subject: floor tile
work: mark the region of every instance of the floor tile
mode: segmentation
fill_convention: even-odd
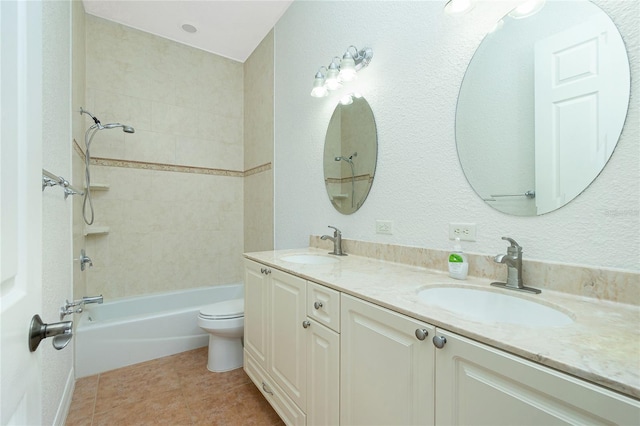
[[[91,376],[77,381],[66,425],[73,426],[124,425],[128,426],[147,425],[170,425],[174,426],[189,425],[283,425],[282,421],[246,374],[242,368],[223,373],[214,373],[207,370],[207,347],[202,348]]]

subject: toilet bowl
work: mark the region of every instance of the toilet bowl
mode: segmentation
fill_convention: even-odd
[[[202,307],[197,320],[198,326],[209,334],[208,362],[207,367],[210,372],[223,372],[242,367],[243,363],[243,352],[242,339],[244,327],[244,299],[240,298],[216,303]]]

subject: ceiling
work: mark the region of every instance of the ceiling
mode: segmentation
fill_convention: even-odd
[[[172,40],[241,62],[245,61],[268,33],[294,0],[202,0],[198,1],[186,0],[161,1],[155,0],[83,0],[86,13],[93,15]],[[197,28],[197,32],[189,33],[182,29],[182,24],[188,24]]]

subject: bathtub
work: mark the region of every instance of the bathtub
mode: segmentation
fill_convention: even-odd
[[[243,284],[230,284],[226,285],[206,287],[146,296],[119,299],[111,302],[107,300],[102,304],[91,304],[86,306],[77,323],[75,334],[75,376],[79,378],[205,346],[207,346],[209,335],[197,326],[197,317],[201,306],[225,300],[243,297]]]

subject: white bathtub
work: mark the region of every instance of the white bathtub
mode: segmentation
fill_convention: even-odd
[[[85,305],[85,310],[80,316],[75,333],[75,373],[77,378],[88,376],[129,365],[182,352],[208,345],[208,334],[197,326],[197,317],[201,306],[225,300],[243,297],[243,284],[231,284],[229,285],[206,287],[161,294],[115,300],[111,303],[108,299],[102,304]]]

